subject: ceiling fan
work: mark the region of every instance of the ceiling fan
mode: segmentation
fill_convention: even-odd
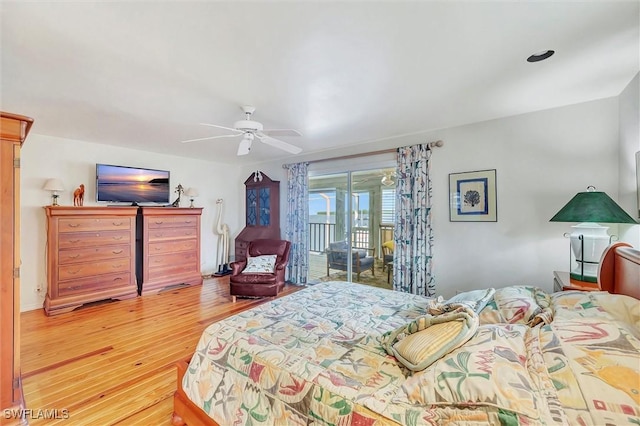
[[[242,137],[241,141],[238,148],[237,155],[247,155],[250,151],[252,144],[255,138],[266,144],[294,154],[300,153],[302,149],[272,136],[299,136],[303,135],[299,131],[292,129],[263,129],[263,125],[259,122],[251,120],[251,116],[255,111],[255,107],[251,106],[242,106],[241,108],[245,114],[245,119],[237,121],[233,124],[233,128],[224,126],[206,123],[201,123],[202,125],[219,128],[233,132],[230,134],[185,140],[181,143],[188,143],[219,138]]]

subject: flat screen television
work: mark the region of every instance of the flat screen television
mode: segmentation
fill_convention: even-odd
[[[128,203],[134,204],[155,203],[167,204],[170,198],[169,179],[170,175],[169,171],[142,168],[102,164],[96,164],[96,201],[101,202]]]

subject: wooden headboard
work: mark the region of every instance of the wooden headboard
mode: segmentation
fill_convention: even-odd
[[[600,264],[598,274],[598,283],[601,289],[612,293],[628,295],[640,300],[640,250],[633,249],[628,243],[623,243],[619,242],[608,247],[603,254]]]

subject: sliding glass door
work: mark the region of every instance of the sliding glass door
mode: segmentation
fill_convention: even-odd
[[[388,270],[383,261],[382,244],[392,238],[395,194],[395,179],[392,169],[377,169],[373,170],[348,172],[309,177],[309,202],[310,268],[308,280],[310,283],[333,280],[364,283],[380,287],[391,287]]]

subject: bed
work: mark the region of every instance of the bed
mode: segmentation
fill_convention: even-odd
[[[273,301],[208,326],[190,360],[179,363],[173,422],[177,425],[277,424],[290,425],[322,424],[343,425],[497,424],[514,425],[576,424],[640,424],[640,251],[618,246],[607,254],[601,285],[610,292],[567,291],[551,294],[532,287],[520,286],[497,289],[478,315],[479,326],[468,341],[419,371],[411,371],[383,348],[384,337],[424,315],[433,299],[341,282],[323,283]]]

